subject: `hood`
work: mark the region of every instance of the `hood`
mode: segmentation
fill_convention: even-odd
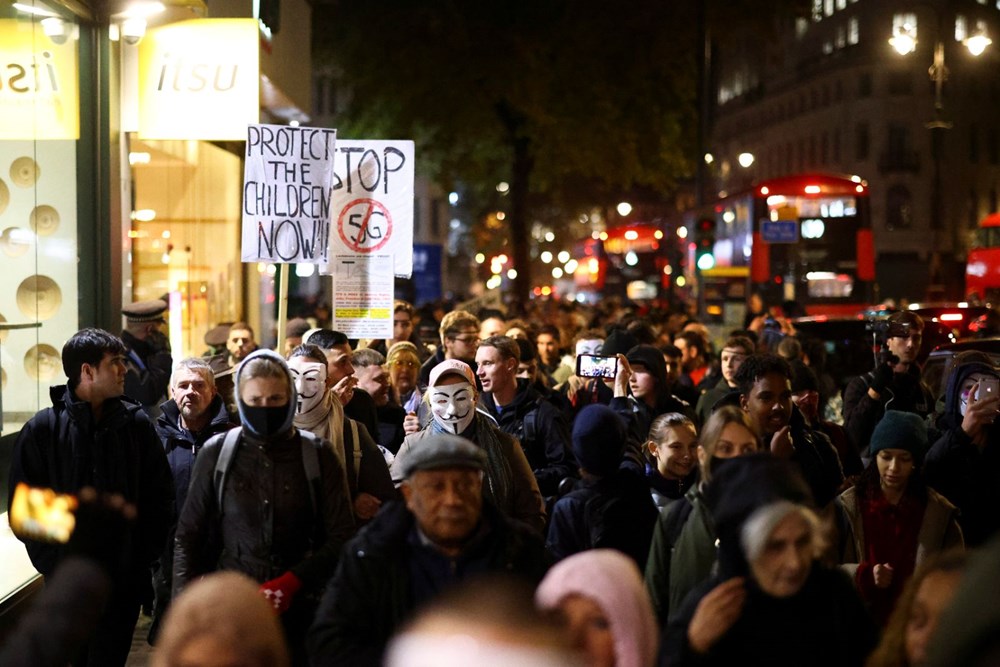
[[[292,430],[296,410],[297,398],[295,387],[291,373],[284,358],[271,350],[258,349],[248,355],[237,367],[235,371],[234,384],[238,411],[243,428],[258,437],[268,437],[263,434],[256,433],[250,423],[245,412],[247,406],[241,398],[239,389],[241,377],[247,363],[255,359],[266,357],[278,363],[286,375],[290,389],[290,398],[287,404],[285,417],[278,431],[270,436],[286,434]]]
[[[953,368],[948,378],[944,394],[945,403],[942,418],[943,422],[942,426],[946,428],[952,428],[961,424],[962,418],[960,414],[960,389],[965,380],[974,373],[986,373],[994,375],[1000,374],[995,366],[977,362],[971,362],[959,365]]]

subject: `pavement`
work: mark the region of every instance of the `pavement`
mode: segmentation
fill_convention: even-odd
[[[146,641],[152,618],[141,613],[133,637],[132,647],[125,667],[146,667],[151,664],[153,649]]]

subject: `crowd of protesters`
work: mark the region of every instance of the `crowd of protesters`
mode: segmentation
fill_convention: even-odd
[[[158,328],[167,304],[149,301],[128,307],[121,337],[95,328],[78,331],[61,351],[68,385],[52,388],[52,405],[28,420],[15,445],[9,488],[21,483],[80,496],[77,529],[66,545],[19,534],[47,585],[0,654],[3,665],[125,665],[139,613],[151,613],[154,665],[619,665],[979,665],[1000,659],[1000,605],[994,597],[1000,526],[1000,372],[988,355],[969,351],[956,357],[940,397],[921,382],[917,357],[924,323],[914,313],[895,313],[884,320],[876,366],[858,378],[831,378],[818,348],[763,310],[717,340],[691,314],[608,301],[595,306],[544,301],[516,313],[395,305],[391,340],[356,340],[307,320],[291,320],[277,352],[259,348],[253,329],[243,321],[209,333],[206,357],[173,360]],[[579,355],[601,356],[602,376],[582,373]]]

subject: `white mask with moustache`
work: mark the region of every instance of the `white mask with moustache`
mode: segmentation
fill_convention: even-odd
[[[433,418],[446,432],[458,435],[464,432],[472,422],[475,416],[475,391],[471,384],[465,382],[430,388],[428,391]]]
[[[296,416],[307,415],[318,408],[322,407],[326,395],[327,365],[311,360],[306,357],[295,357],[287,361],[297,393]]]

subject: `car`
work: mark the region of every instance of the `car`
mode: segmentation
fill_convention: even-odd
[[[960,353],[974,350],[983,352],[989,355],[995,365],[1000,367],[1000,337],[965,340],[955,343],[938,346],[931,352],[922,368],[922,379],[931,390],[935,398],[940,398],[945,391],[947,379],[951,371],[955,357]]]

